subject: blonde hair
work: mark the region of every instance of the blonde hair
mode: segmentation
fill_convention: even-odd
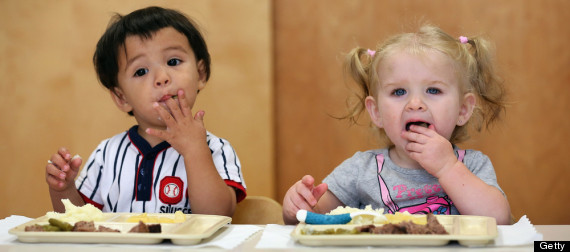
[[[450,143],[459,143],[469,138],[468,129],[472,128],[480,132],[484,125],[487,128],[501,117],[501,113],[505,111],[505,91],[502,80],[497,76],[493,61],[491,44],[482,37],[470,37],[466,43],[462,43],[458,38],[454,38],[437,27],[430,25],[424,25],[415,33],[403,33],[391,37],[381,44],[373,51],[359,47],[352,49],[347,55],[345,61],[345,70],[356,83],[359,89],[356,94],[358,102],[349,106],[349,113],[342,119],[349,119],[352,123],[356,123],[360,115],[365,109],[365,100],[367,96],[376,96],[377,92],[379,75],[377,71],[379,63],[394,52],[404,50],[411,53],[420,54],[435,50],[447,55],[455,64],[460,81],[465,86],[461,89],[466,93],[474,93],[477,98],[477,104],[470,119],[465,125],[456,127],[450,139]],[[387,140],[389,145],[392,145],[382,128],[379,135]]]

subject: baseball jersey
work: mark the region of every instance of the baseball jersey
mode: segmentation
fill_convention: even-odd
[[[187,179],[184,158],[165,141],[153,147],[138,133],[138,124],[126,131],[102,141],[90,156],[76,180],[76,187],[85,201],[98,207],[104,212],[130,212],[173,213],[179,210],[187,214],[192,213],[187,191]],[[246,188],[241,169],[241,164],[234,150],[228,141],[207,132],[207,142],[212,155],[214,164],[220,176],[227,184],[235,189],[238,202],[245,198]],[[209,185],[203,185],[205,189]]]

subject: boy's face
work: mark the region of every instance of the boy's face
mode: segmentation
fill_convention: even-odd
[[[195,102],[197,94],[206,84],[206,76],[202,60],[198,63],[185,35],[170,27],[158,30],[151,38],[145,38],[138,36],[130,36],[126,38],[124,47],[119,49],[118,64],[119,68],[117,77],[119,85],[112,93],[113,98],[118,107],[125,112],[132,111],[141,129],[150,127],[160,129],[166,128],[153,106],[156,101],[166,109],[165,100],[170,99],[177,99],[176,95],[179,89],[183,89],[191,109]]]

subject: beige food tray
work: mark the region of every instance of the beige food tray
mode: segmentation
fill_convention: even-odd
[[[169,239],[175,244],[182,245],[191,245],[200,243],[202,240],[211,236],[222,227],[230,223],[231,217],[212,215],[186,214],[186,221],[179,223],[161,223],[162,233],[127,233],[131,228],[138,224],[126,222],[129,217],[140,215],[136,213],[104,213],[104,221],[95,221],[96,228],[100,225],[111,228],[120,230],[120,233],[108,232],[26,232],[25,227],[30,225],[39,224],[41,225],[48,224],[48,217],[44,216],[33,220],[13,228],[8,232],[17,236],[19,241],[29,243],[114,243],[137,244],[151,244],[160,243],[164,240]],[[174,214],[153,214],[149,213],[147,217],[164,217],[174,219]]]
[[[456,241],[460,244],[466,246],[478,246],[492,243],[497,236],[496,220],[492,217],[459,215],[436,215],[439,221],[445,228],[449,235],[427,235],[401,234],[342,234],[320,235],[312,235],[302,234],[300,231],[306,228],[312,228],[319,231],[332,228],[336,228],[351,229],[360,225],[315,225],[299,224],[292,233],[292,237],[301,244],[311,246],[439,246],[448,244],[451,241]]]

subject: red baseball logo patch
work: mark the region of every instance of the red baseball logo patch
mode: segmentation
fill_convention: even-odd
[[[182,199],[183,193],[181,193],[184,187],[183,182],[179,177],[167,176],[161,180],[160,185],[160,189],[159,198],[163,203],[168,204],[175,204],[179,203]]]
[[[164,194],[170,198],[174,198],[178,196],[179,194],[179,188],[176,184],[172,183],[170,183],[166,185],[163,190]]]

